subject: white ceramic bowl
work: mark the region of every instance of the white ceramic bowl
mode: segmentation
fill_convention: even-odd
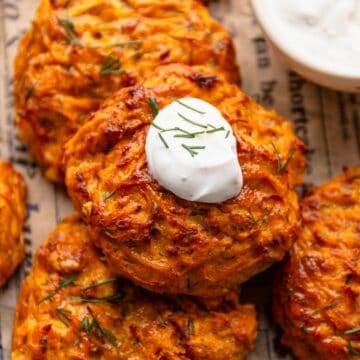
[[[292,69],[307,79],[322,86],[337,90],[349,92],[360,92],[360,75],[348,73],[344,71],[335,70],[323,68],[316,64],[312,63],[308,56],[304,52],[298,51],[281,36],[278,31],[274,30],[273,21],[275,20],[273,16],[271,16],[271,0],[251,0],[254,11],[260,25],[263,30],[267,40],[272,46],[277,55]]]

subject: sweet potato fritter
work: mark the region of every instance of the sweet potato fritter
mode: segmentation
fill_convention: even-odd
[[[297,358],[301,360],[338,360],[351,359],[360,357],[360,311],[359,307],[360,291],[360,168],[345,169],[345,173],[322,186],[311,191],[304,199],[301,206],[303,222],[303,226],[301,234],[290,252],[289,257],[274,279],[275,289],[273,306],[275,318],[284,330],[281,340],[284,345],[291,348]]]
[[[205,64],[222,73],[232,82],[239,82],[239,76],[233,44],[229,35],[217,22],[212,19],[204,6],[193,0],[172,1],[168,0],[42,0],[31,28],[22,39],[15,62],[15,90],[17,122],[22,139],[29,147],[31,152],[50,180],[63,182],[63,175],[61,167],[62,147],[84,121],[87,115],[97,108],[102,101],[120,88],[131,85],[144,76],[157,65],[172,63]]]
[[[155,295],[115,277],[101,260],[101,256],[89,241],[85,227],[76,216],[72,216],[58,226],[37,252],[32,271],[23,285],[16,312],[12,360],[39,359],[72,359],[163,360],[188,359],[197,360],[244,359],[247,353],[252,349],[257,330],[256,314],[252,305],[239,305],[237,296],[233,294],[226,299],[207,303],[184,296],[178,298]]]
[[[22,230],[25,219],[25,205],[26,187],[22,176],[14,170],[10,164],[0,161],[0,286],[4,284],[18,266],[25,258],[25,244],[22,234]]]
[[[184,293],[206,297],[217,296],[270,266],[273,262],[281,260],[298,232],[298,201],[291,184],[300,180],[304,168],[303,145],[292,132],[291,125],[273,112],[264,109],[242,93],[238,88],[215,76],[207,68],[170,65],[158,69],[144,84],[121,90],[106,102],[99,111],[93,114],[66,146],[66,184],[75,206],[92,229],[92,234],[97,244],[105,253],[114,271],[153,291],[173,293]],[[153,116],[147,101],[156,97],[160,110],[171,101],[170,96],[180,98],[188,96],[202,99],[217,107],[232,126],[238,143],[238,154],[244,177],[244,186],[239,196],[221,204],[207,204],[182,200],[160,186],[148,173],[144,148],[147,130]],[[287,165],[283,166],[290,154],[295,151]]]

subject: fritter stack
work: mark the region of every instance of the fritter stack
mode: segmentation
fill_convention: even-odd
[[[304,145],[294,134],[289,123],[274,112],[263,108],[248,97],[235,85],[239,80],[233,44],[230,37],[199,2],[187,0],[42,0],[31,29],[24,35],[15,64],[15,87],[17,122],[22,137],[50,180],[63,182],[65,173],[68,192],[79,213],[58,226],[37,252],[32,271],[24,283],[17,307],[12,359],[164,359],[244,359],[254,345],[257,323],[253,305],[239,305],[238,285],[283,258],[297,236],[300,226],[298,202],[294,187],[300,183],[305,166]],[[201,98],[215,106],[232,127],[237,143],[238,158],[242,167],[244,186],[239,196],[220,204],[208,204],[185,201],[163,188],[151,177],[146,164],[145,137],[154,115],[149,103],[151,98],[160,110],[176,98],[191,97]]]

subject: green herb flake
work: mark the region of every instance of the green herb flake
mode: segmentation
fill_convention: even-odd
[[[174,97],[170,97],[171,101],[172,99],[173,101],[178,103],[184,107],[202,115],[206,113],[204,112],[199,110],[192,107],[188,105],[182,101]]]
[[[119,59],[112,56],[112,54],[110,54],[104,57],[104,62],[100,70],[100,75],[109,75],[122,73],[123,71],[121,68],[121,63]]]
[[[220,128],[215,128],[211,130],[206,131],[206,133],[214,133],[220,131],[225,131],[225,128],[223,127],[218,127]]]
[[[102,201],[105,202],[109,199],[113,197],[116,193],[116,190],[113,191],[108,193],[109,192],[103,192],[102,195]]]
[[[102,298],[91,298],[77,297],[73,297],[72,300],[80,302],[89,303],[112,303],[116,302],[120,300],[124,297],[124,294],[117,294],[108,297]]]
[[[107,329],[103,328],[95,317],[90,308],[88,306],[88,310],[92,316],[93,317],[91,322],[87,316],[84,316],[78,327],[78,331],[87,333],[90,339],[92,338],[94,331],[99,339],[103,340],[104,336],[108,339],[111,344],[115,346],[117,344],[117,340],[115,336]]]
[[[204,146],[189,146],[185,144],[181,144],[182,147],[189,152],[192,157],[196,156],[197,154],[198,156],[198,152],[195,150],[201,150],[207,148]]]
[[[332,308],[336,306],[340,303],[342,302],[340,301],[335,301],[331,303],[326,305],[323,307],[312,312],[311,315],[315,315],[324,310],[326,310]]]
[[[79,45],[77,46],[82,46],[82,44],[76,35],[76,29],[74,24],[70,17],[66,18],[58,18],[58,21],[61,26],[65,29],[66,35],[67,38],[70,44]]]
[[[353,334],[359,332],[360,332],[360,327],[356,327],[345,331],[344,334],[348,335]]]
[[[60,321],[67,327],[69,327],[69,323],[71,320],[71,312],[68,310],[64,308],[56,308],[55,312]]]
[[[58,286],[46,296],[41,299],[40,302],[41,303],[52,298],[60,289],[61,291],[61,289],[74,284],[76,280],[76,278],[75,276],[71,276],[73,277],[61,279]]]
[[[225,139],[227,139],[228,138],[230,134],[230,130],[228,130],[226,134]]]
[[[205,129],[208,127],[205,125],[203,125],[190,119],[186,117],[182,114],[181,113],[177,113],[177,115],[185,121],[195,126],[197,126]]]
[[[296,151],[296,149],[292,149],[288,155],[287,158],[283,164],[281,162],[281,158],[280,154],[275,145],[272,141],[271,144],[273,148],[276,155],[277,161],[277,168],[278,172],[281,172],[285,170],[290,161],[294,155]]]
[[[154,118],[158,115],[159,111],[157,102],[156,98],[149,98],[147,102],[152,112]],[[161,130],[163,130],[162,128]]]
[[[355,349],[353,347],[352,343],[350,339],[347,339],[347,342],[349,354],[351,356],[360,356],[360,353]]]
[[[165,148],[169,148],[168,144],[167,143],[161,133],[160,132],[158,133],[160,140],[161,140],[165,147]]]
[[[117,276],[112,278],[106,279],[98,282],[94,284],[89,285],[81,289],[84,291],[95,288],[100,287],[107,284],[117,282],[118,280]]]

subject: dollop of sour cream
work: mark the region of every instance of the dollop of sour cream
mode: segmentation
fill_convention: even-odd
[[[317,65],[318,68],[325,70],[335,71],[343,75],[354,76],[352,75],[360,76],[360,0],[311,0],[307,1],[291,0],[264,0],[261,5],[268,7],[268,17],[271,22],[274,32],[291,46],[293,51],[313,65]]]
[[[197,98],[187,98],[177,99],[159,111],[148,131],[146,142],[146,153],[148,166],[150,173],[162,186],[182,199],[207,203],[221,203],[239,194],[243,184],[242,172],[238,159],[236,141],[231,127],[218,110],[209,103]]]

